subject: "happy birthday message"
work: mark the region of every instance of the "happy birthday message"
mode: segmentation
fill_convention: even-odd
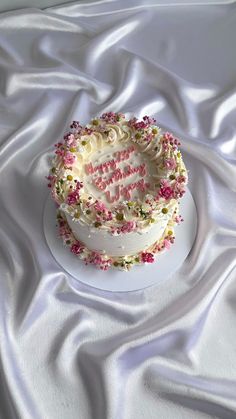
[[[91,163],[85,164],[85,170],[88,175],[92,175],[92,182],[97,188],[105,193],[107,201],[110,203],[113,203],[117,201],[122,197],[127,200],[131,199],[132,191],[137,190],[144,192],[150,185],[143,178],[147,173],[145,162],[135,167],[132,167],[131,164],[127,164],[123,169],[119,168],[119,163],[129,159],[132,154],[135,150],[135,148],[132,144],[129,148],[113,153],[113,159],[104,162],[96,166]],[[143,179],[130,183],[125,186],[119,184],[115,186],[115,192],[113,196],[108,187],[115,184],[120,181],[133,175],[136,174]],[[106,177],[108,173],[110,176]]]

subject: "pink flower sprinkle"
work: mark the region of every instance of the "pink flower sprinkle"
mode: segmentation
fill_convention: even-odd
[[[102,212],[106,212],[107,210],[107,209],[104,203],[100,201],[96,201],[94,205],[94,209],[97,211]]]
[[[166,132],[163,134],[163,138],[168,141],[172,141],[174,138],[173,134],[168,132]]]
[[[94,129],[86,127],[83,129],[83,130],[82,134],[89,135],[91,135],[94,131]]]
[[[64,157],[64,150],[62,149],[57,149],[55,152],[55,154],[59,156]]]
[[[108,112],[101,114],[101,119],[105,120],[108,123],[112,124],[116,124],[119,119],[124,117],[124,115],[120,113]]]
[[[79,192],[76,190],[68,194],[66,201],[67,204],[70,205],[76,204],[79,198]]]
[[[142,121],[138,121],[138,119],[134,117],[128,121],[129,126],[137,130],[141,130],[147,128],[151,125],[153,125],[156,121],[155,119],[147,116],[144,116]]]
[[[164,246],[166,249],[170,249],[171,245],[170,241],[168,239],[164,239],[164,243],[163,241],[164,245]]]
[[[158,197],[165,198],[167,200],[171,198],[172,198],[173,194],[173,190],[169,183],[169,181],[165,179],[161,179],[160,184],[160,189],[158,193]]]
[[[76,242],[72,244],[71,249],[70,247],[71,252],[77,255],[82,253],[84,248],[80,242],[78,241],[76,241]]]
[[[141,257],[142,262],[147,263],[153,263],[154,261],[154,255],[152,253],[146,252],[142,252]]]
[[[65,135],[64,138],[65,141],[68,146],[72,146],[75,145],[76,139],[74,135],[75,134],[69,133]]]
[[[111,221],[113,217],[112,216],[112,212],[110,211],[108,211],[106,215],[105,213],[104,220],[107,221]]]
[[[60,142],[57,143],[53,145],[57,148],[60,148],[63,144]]]
[[[101,254],[100,254],[97,252],[91,252],[93,253],[86,258],[85,259],[86,264],[90,263],[98,267],[102,270],[106,270],[111,266],[112,260],[110,259],[103,259]]]
[[[177,215],[175,218],[175,222],[179,224],[181,224],[179,223],[184,221],[184,220],[181,215]]]
[[[146,135],[144,139],[149,143],[153,140],[153,134],[150,133]]]
[[[159,197],[164,198],[166,199],[164,200],[167,200],[171,198],[172,198],[173,194],[173,191],[171,187],[169,186],[167,187],[161,187],[159,191]]]
[[[179,183],[185,183],[186,181],[186,177],[181,175],[177,177],[176,181]]]
[[[184,196],[185,191],[184,186],[186,186],[182,183],[180,183],[176,181],[173,189],[173,197],[176,199],[182,198],[183,194]]]
[[[170,144],[173,148],[173,149],[177,149],[177,146],[180,146],[181,144],[178,138],[174,137],[172,133],[166,132],[163,135],[163,145],[165,145],[166,143],[166,145]]]
[[[120,229],[121,232],[124,233],[128,233],[132,231],[136,228],[136,223],[133,221],[127,221]]]
[[[76,157],[76,156],[69,152],[66,152],[63,158],[64,163],[66,166],[70,166],[73,165],[74,161],[75,163]]]
[[[165,167],[168,169],[172,170],[176,168],[176,162],[174,158],[168,158],[170,159],[166,159],[164,162]]]
[[[71,125],[70,126],[71,129],[75,129],[75,130],[79,131],[83,128],[82,127],[79,122],[80,121],[73,121]]]
[[[144,121],[139,121],[141,122],[137,122],[134,124],[134,128],[137,130],[144,129],[148,126],[147,125]]]
[[[143,119],[144,122],[149,125],[153,125],[157,122],[156,121],[155,119],[148,116],[144,116]]]
[[[83,189],[83,182],[77,181],[76,184],[76,190],[79,191],[82,187]]]
[[[60,225],[59,228],[59,235],[65,239],[68,239],[70,236],[71,232],[67,225]]]
[[[161,187],[165,188],[163,187],[169,187],[170,185],[168,180],[166,179],[161,179],[160,181]]]

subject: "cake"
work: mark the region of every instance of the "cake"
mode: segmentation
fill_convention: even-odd
[[[140,122],[136,117],[128,119],[121,113],[107,112],[96,118],[84,127],[77,120],[71,124],[70,129],[62,141],[55,144],[56,149],[48,179],[52,197],[57,205],[57,222],[64,244],[77,256],[87,264],[91,263],[104,270],[110,267],[128,270],[134,265],[154,262],[158,253],[169,248],[174,241],[174,226],[182,221],[179,211],[179,203],[185,191],[188,175],[179,148],[180,144],[179,139],[169,132],[162,132],[152,117],[144,116]]]

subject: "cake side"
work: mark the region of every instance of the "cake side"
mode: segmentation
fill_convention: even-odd
[[[117,235],[113,235],[109,231],[98,229],[93,226],[92,227],[87,224],[75,223],[72,216],[66,212],[65,214],[68,224],[75,238],[81,241],[88,248],[102,254],[108,254],[111,256],[117,256],[132,255],[145,250],[150,247],[153,243],[161,238],[169,221],[173,218],[174,211],[177,211],[178,205],[173,201],[169,207],[168,214],[161,214],[164,216],[154,223],[150,223],[147,227],[139,231],[134,230],[128,233],[121,233]]]

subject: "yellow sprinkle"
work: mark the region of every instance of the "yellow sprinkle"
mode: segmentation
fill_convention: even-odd
[[[167,214],[168,212],[168,208],[163,208],[162,211],[163,214]]]
[[[141,138],[141,134],[140,133],[136,133],[135,136],[136,139],[140,139]]]
[[[179,152],[177,152],[177,157],[180,158],[181,157],[181,153]]]
[[[98,119],[97,121],[96,119],[92,121],[93,126],[94,125],[98,125],[99,124]]]
[[[77,151],[76,148],[70,148],[70,152],[76,152]]]
[[[157,128],[153,128],[152,131],[153,134],[157,134],[158,132]]]
[[[79,217],[80,219],[80,213],[78,212],[77,211],[74,215],[74,217],[78,219]]]
[[[73,176],[72,175],[68,175],[67,178],[68,181],[72,181],[73,180]]]
[[[81,143],[83,146],[87,144],[87,143],[84,139]]]
[[[169,236],[172,236],[173,235],[173,231],[169,230],[168,233]]]

